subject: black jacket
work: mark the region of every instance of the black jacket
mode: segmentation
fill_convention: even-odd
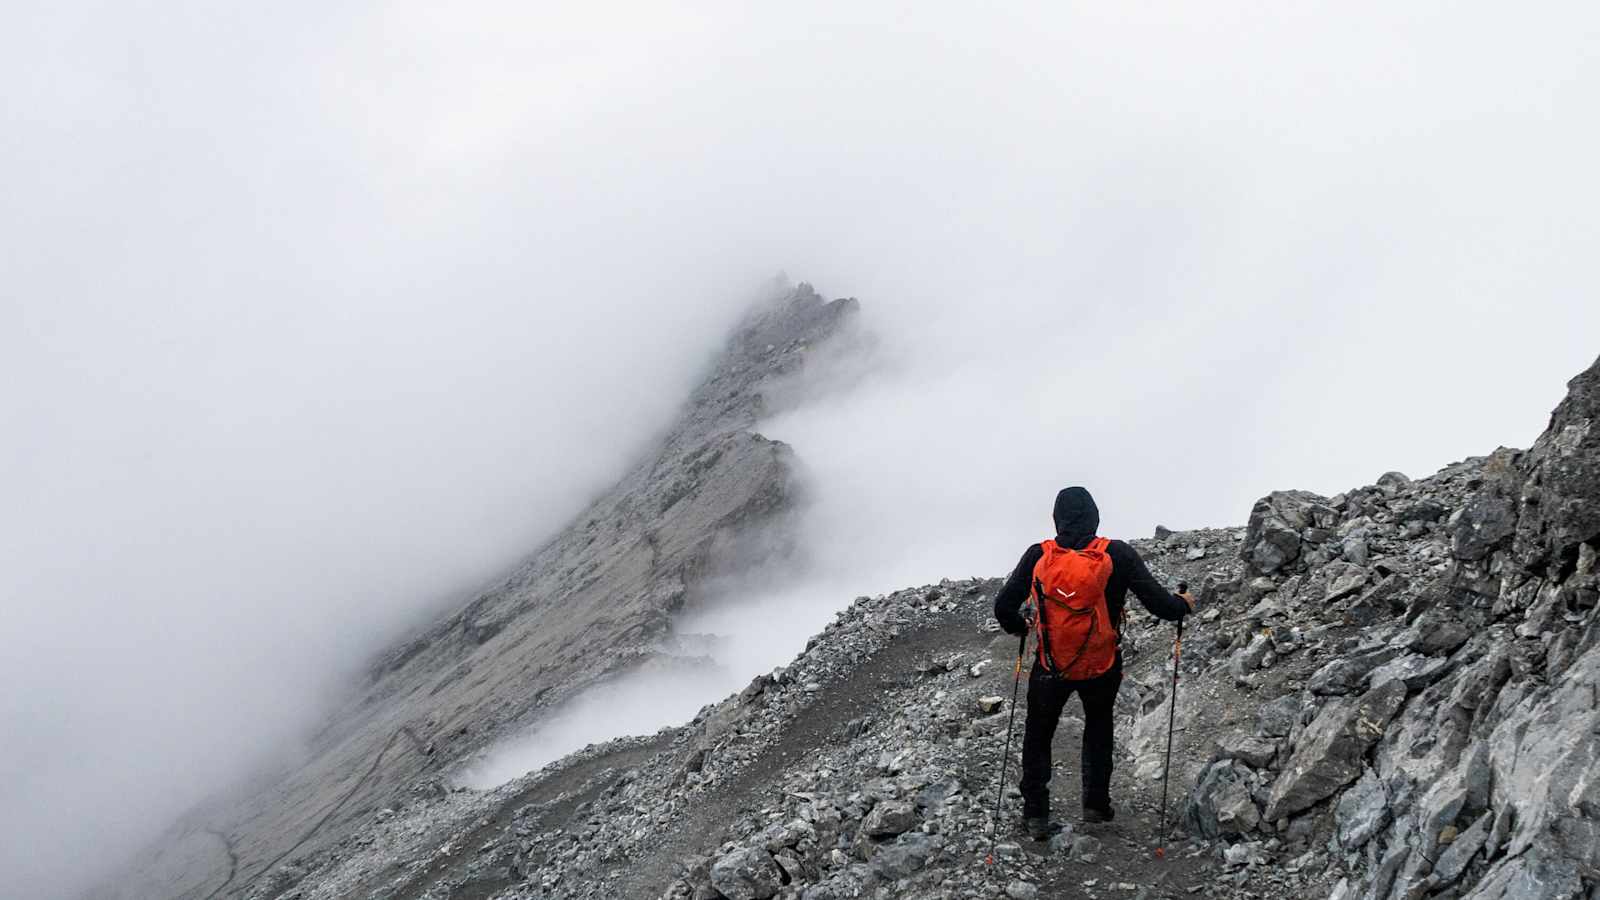
[[[1114,566],[1105,590],[1108,612],[1119,630],[1127,593],[1131,590],[1152,614],[1162,619],[1174,621],[1181,619],[1190,611],[1186,602],[1159,584],[1135,549],[1123,541],[1112,540],[1106,548]],[[1068,487],[1058,494],[1053,511],[1057,530],[1056,543],[1064,549],[1082,549],[1095,539],[1099,523],[1098,510],[1091,495],[1083,487]],[[1043,554],[1038,544],[1027,549],[995,599],[994,616],[1008,633],[1020,635],[1027,631],[1027,623],[1020,610],[1031,594],[1033,569]]]

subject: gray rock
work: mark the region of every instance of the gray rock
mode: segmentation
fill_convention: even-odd
[[[1305,809],[1331,796],[1360,775],[1366,751],[1382,736],[1385,727],[1404,702],[1407,691],[1402,683],[1391,681],[1378,686],[1359,698],[1337,698],[1331,701],[1307,728],[1269,795],[1265,816],[1270,822]]]
[[[1101,848],[1101,841],[1096,837],[1084,834],[1080,834],[1074,838],[1069,851],[1070,858],[1083,862],[1094,862]]]
[[[772,855],[763,849],[754,847],[740,847],[724,855],[713,864],[710,871],[710,879],[712,886],[729,900],[765,900],[776,895],[782,885],[780,874]]]
[[[1272,652],[1272,642],[1266,634],[1257,634],[1251,640],[1249,644],[1234,653],[1228,663],[1230,671],[1238,678],[1261,667],[1264,659]]]
[[[1498,547],[1509,542],[1517,527],[1516,505],[1514,499],[1496,488],[1478,493],[1453,516],[1449,527],[1453,554],[1457,559],[1468,561],[1481,559]]]
[[[866,817],[861,827],[864,833],[875,838],[886,838],[901,834],[916,826],[918,819],[915,806],[911,802],[900,800],[888,800],[877,803]]]
[[[1257,711],[1255,732],[1258,736],[1270,738],[1281,738],[1289,735],[1299,721],[1303,705],[1298,695],[1288,694],[1262,705]]]
[[[1403,473],[1396,471],[1389,471],[1380,476],[1375,484],[1386,495],[1393,496],[1412,483],[1411,479]]]
[[[1313,508],[1322,504],[1324,498],[1304,491],[1280,491],[1272,493],[1254,503],[1247,525],[1245,539],[1241,545],[1241,557],[1253,573],[1263,575],[1276,572],[1299,559],[1301,552],[1301,530],[1318,523]]]
[[[1332,603],[1357,593],[1366,585],[1369,575],[1367,569],[1346,563],[1341,570],[1334,573],[1329,582],[1323,599],[1325,603]]]
[[[880,847],[874,854],[869,864],[872,871],[881,878],[891,881],[907,877],[922,869],[936,851],[934,840],[928,836],[917,832],[901,834],[893,843]]]
[[[1396,520],[1402,523],[1417,522],[1434,522],[1444,517],[1447,511],[1446,507],[1440,502],[1430,499],[1426,499],[1404,506],[1396,512]]]
[[[1061,854],[1069,852],[1075,836],[1073,827],[1069,823],[1064,825],[1063,829],[1049,839],[1047,846],[1052,854]]]
[[[1535,846],[1523,855],[1504,860],[1489,870],[1473,889],[1462,896],[1462,900],[1582,900],[1584,887],[1577,865],[1571,860],[1552,855]]]
[[[1460,833],[1439,856],[1431,874],[1436,888],[1449,886],[1457,881],[1477,854],[1483,849],[1494,814],[1486,811],[1465,831]]]
[[[1423,615],[1413,626],[1413,633],[1408,644],[1409,649],[1429,655],[1437,655],[1451,653],[1465,643],[1471,637],[1473,630],[1457,619],[1449,618],[1435,610]]]
[[[1035,900],[1038,895],[1038,889],[1034,884],[1020,880],[1015,880],[1006,885],[1005,894],[1011,900]]]
[[[1254,769],[1264,768],[1270,764],[1277,752],[1277,744],[1273,741],[1239,732],[1226,732],[1217,739],[1216,759],[1234,759]]]
[[[1355,623],[1367,625],[1399,615],[1405,611],[1405,605],[1401,598],[1410,585],[1410,579],[1403,574],[1395,573],[1385,577],[1350,603],[1346,615]]]
[[[1347,850],[1359,849],[1387,825],[1391,817],[1388,795],[1381,780],[1373,769],[1367,768],[1356,782],[1341,795],[1335,809],[1338,843]]]
[[[1240,836],[1251,832],[1260,824],[1261,815],[1252,798],[1254,775],[1249,769],[1230,759],[1213,763],[1202,772],[1189,798],[1184,815],[1187,828],[1209,839]]]
[[[1403,684],[1408,691],[1414,692],[1422,689],[1441,679],[1456,666],[1449,658],[1430,657],[1419,654],[1408,654],[1375,669],[1369,676],[1369,684],[1374,688],[1391,681],[1397,681]]]
[[[1402,651],[1398,648],[1383,646],[1357,651],[1331,661],[1313,673],[1306,685],[1312,693],[1320,695],[1345,695],[1359,690],[1373,670],[1399,656]]]
[[[1514,552],[1523,568],[1532,571],[1562,557],[1600,533],[1600,359],[1592,365],[1568,383],[1568,393],[1553,413],[1548,427],[1520,463],[1528,487],[1520,493],[1524,501],[1515,539]]]
[[[1342,541],[1340,547],[1342,557],[1347,561],[1353,564],[1364,567],[1370,563],[1370,546],[1366,532],[1356,532],[1345,537]]]

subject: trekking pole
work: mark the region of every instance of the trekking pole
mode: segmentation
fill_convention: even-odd
[[[1184,620],[1178,619],[1178,636],[1173,642],[1173,695],[1166,711],[1166,761],[1162,765],[1162,830],[1157,836],[1157,847],[1155,847],[1155,859],[1166,860],[1166,781],[1173,771],[1173,725],[1178,719],[1178,668],[1184,657]],[[1178,582],[1178,594],[1189,594],[1189,584]]]
[[[1155,859],[1166,860],[1166,780],[1173,771],[1173,725],[1178,717],[1178,667],[1184,658],[1184,620],[1178,619],[1178,638],[1173,643],[1173,695],[1166,711],[1166,761],[1162,765],[1162,833],[1157,834],[1157,847],[1155,847]],[[1178,582],[1178,594],[1189,594],[1189,584]]]
[[[991,848],[985,860],[987,865],[993,865],[995,861],[994,854],[997,843],[1001,819],[1006,770],[1009,762],[1009,754],[1012,741],[1018,694],[1020,687],[1023,660],[1025,656],[1028,634],[1026,629],[1020,638],[1018,654],[1014,670],[1014,685],[1007,731],[1007,739],[1003,755],[997,792],[996,811],[991,838]]]

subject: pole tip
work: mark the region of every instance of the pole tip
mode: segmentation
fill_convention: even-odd
[[[1155,858],[1159,860],[1165,860],[1165,847],[1158,847],[1155,851]]]

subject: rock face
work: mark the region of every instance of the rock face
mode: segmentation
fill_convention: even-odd
[[[1270,822],[1303,810],[1329,797],[1353,781],[1360,775],[1366,753],[1383,734],[1385,727],[1404,701],[1407,691],[1403,681],[1387,680],[1358,698],[1340,698],[1329,702],[1303,734],[1293,755],[1273,785],[1264,814]]]

